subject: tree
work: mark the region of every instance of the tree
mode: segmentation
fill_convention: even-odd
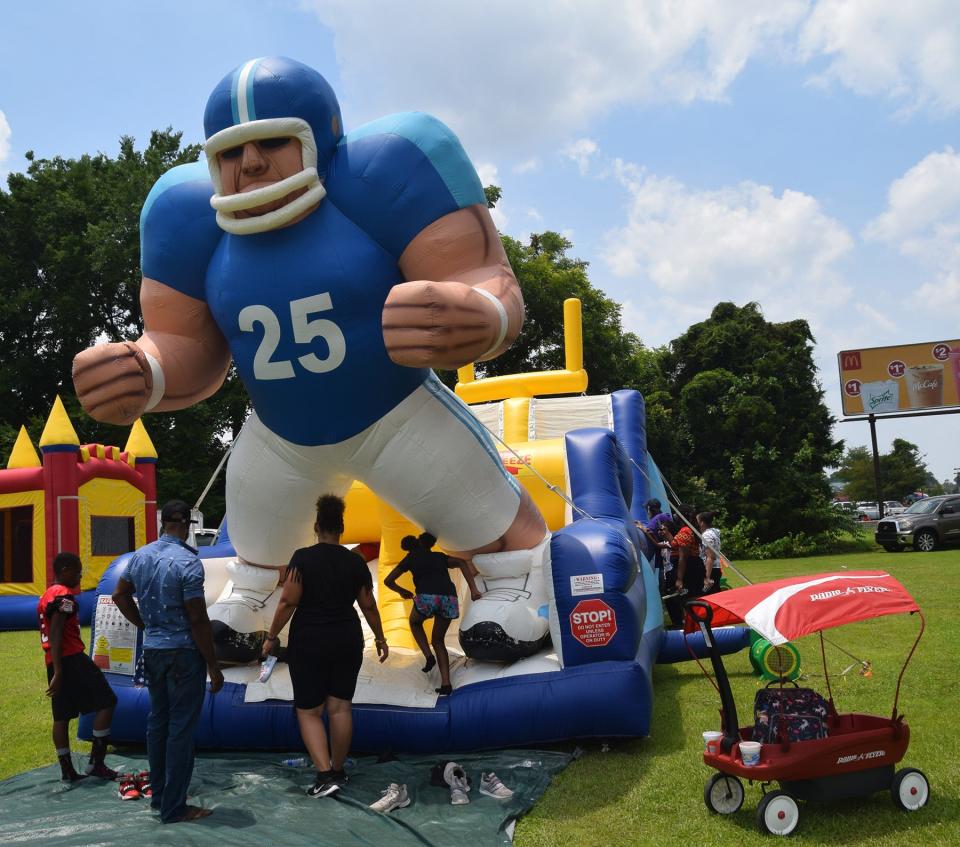
[[[901,501],[914,491],[922,490],[929,494],[940,493],[940,483],[930,474],[917,445],[896,437],[892,443],[890,453],[880,454],[881,499]],[[842,480],[848,497],[854,501],[875,501],[877,495],[872,452],[869,448],[862,446],[849,449],[844,455],[837,472],[838,478]]]
[[[623,331],[621,324],[621,306],[591,285],[587,273],[587,262],[566,256],[572,243],[557,233],[549,231],[531,235],[527,245],[509,236],[501,236],[505,251],[520,285],[525,302],[526,316],[522,334],[510,349],[493,361],[478,366],[478,377],[533,371],[561,369],[565,367],[564,346],[563,305],[565,298],[580,298],[582,308],[584,366],[589,376],[589,394],[603,393],[626,387],[637,387],[637,377],[647,352],[634,334]]]
[[[0,395],[6,399],[0,413],[0,450],[7,456],[20,425],[24,423],[36,443],[55,395],[61,395],[82,442],[124,445],[127,431],[94,422],[79,407],[72,392],[71,367],[74,355],[98,339],[119,340],[138,336],[142,329],[138,302],[140,277],[139,214],[151,186],[169,167],[198,160],[199,145],[181,145],[181,134],[169,130],[153,132],[146,150],[138,151],[132,138],[122,137],[116,159],[101,153],[76,159],[37,159],[29,152],[27,172],[10,174],[7,191],[0,190],[0,311]],[[159,499],[178,495],[189,500],[198,496],[225,449],[221,437],[237,431],[246,414],[248,400],[234,376],[216,397],[185,412],[147,417],[145,422],[159,454]],[[223,511],[222,484],[204,508],[215,520]]]
[[[829,506],[830,490],[823,470],[838,463],[842,446],[831,437],[832,418],[823,401],[812,354],[814,340],[806,320],[772,323],[765,320],[757,304],[719,303],[708,320],[691,326],[659,356],[660,373],[647,392],[647,401],[663,406],[651,416],[648,431],[660,422],[651,440],[651,448],[682,497],[696,497],[696,504],[722,509],[728,522],[740,522],[758,542],[771,542],[797,530],[812,535],[835,528],[835,516]]]

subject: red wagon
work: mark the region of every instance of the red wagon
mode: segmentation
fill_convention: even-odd
[[[927,804],[930,785],[921,771],[912,768],[895,769],[909,746],[910,730],[897,708],[902,677],[923,633],[924,622],[917,603],[897,580],[883,571],[848,571],[785,579],[722,592],[687,602],[687,630],[700,629],[707,643],[721,701],[722,738],[704,753],[704,763],[716,770],[705,786],[704,801],[712,812],[729,815],[739,810],[744,800],[743,779],[760,783],[764,794],[757,810],[757,824],[763,832],[785,836],[795,832],[799,819],[798,800],[842,799],[889,790],[896,806],[912,812]],[[715,648],[712,627],[745,622],[775,646],[811,633],[819,633],[829,700],[807,691],[806,695],[823,703],[812,714],[796,716],[789,713],[790,690],[782,679],[773,696],[763,699],[776,701],[772,715],[764,712],[753,725],[739,726],[735,703],[719,650]],[[900,673],[890,717],[835,711],[821,635],[824,629],[900,612],[920,615],[920,630]],[[738,742],[760,740],[760,760],[754,765],[745,764]],[[771,783],[779,783],[780,790],[766,791]],[[767,736],[754,739],[762,731]]]

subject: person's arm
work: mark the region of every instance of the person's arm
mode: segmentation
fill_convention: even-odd
[[[55,611],[49,620],[50,630],[50,652],[53,669],[53,673],[46,694],[51,697],[55,696],[59,693],[62,677],[62,648],[63,632],[66,615],[59,611]]]
[[[299,568],[291,567],[288,571],[288,577],[283,584],[281,596],[262,648],[262,655],[265,659],[279,639],[279,634],[287,624],[294,613],[302,598],[302,583]]]
[[[211,624],[208,615],[205,600],[201,597],[184,600],[184,605],[190,625],[193,640],[197,648],[207,665],[208,673],[210,677],[210,693],[216,693],[222,688],[224,680],[223,675],[217,664]]]
[[[684,587],[684,579],[686,570],[687,548],[684,544],[678,547],[678,558],[675,585],[677,591],[682,591]]]
[[[394,286],[387,297],[382,316],[384,340],[391,361],[408,367],[452,369],[477,361],[492,359],[507,349],[517,337],[523,324],[524,308],[521,292],[488,209],[478,204],[457,210],[428,225],[408,244],[400,258],[399,265],[406,282]]]
[[[121,576],[117,582],[112,597],[114,603],[125,618],[137,628],[143,630],[145,626],[134,599],[134,588],[133,584]]]
[[[718,566],[715,552],[713,548],[704,544],[704,549],[703,558],[705,566],[705,577],[704,586],[705,590],[710,588],[713,584],[712,574],[713,568]]]
[[[375,646],[381,663],[385,661],[389,654],[389,648],[385,637],[379,612],[371,586],[365,584],[360,587],[357,596],[357,603],[375,637]]]
[[[206,303],[182,293],[156,280],[143,277],[140,293],[145,332],[138,340],[97,345],[76,355],[73,364],[73,380],[78,399],[85,410],[96,420],[121,425],[130,425],[147,410],[166,411],[186,408],[212,395],[225,380],[231,358],[228,344],[216,324]]]
[[[409,566],[405,564],[407,560],[406,557],[398,564],[391,571],[384,579],[384,585],[389,589],[397,593],[405,600],[411,600],[415,595],[410,590],[397,585],[396,581],[401,575],[409,570]]]
[[[447,564],[448,568],[459,568],[463,574],[469,588],[472,600],[477,600],[481,599],[483,595],[477,587],[474,574],[474,570],[467,561],[459,558],[451,557],[447,557]]]

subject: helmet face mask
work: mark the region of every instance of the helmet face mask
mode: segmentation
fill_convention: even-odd
[[[217,224],[226,231],[235,234],[251,234],[271,230],[291,223],[321,201],[326,193],[321,180],[342,133],[339,106],[330,86],[319,73],[293,60],[282,58],[253,59],[227,75],[217,86],[208,101],[205,116],[207,162],[215,191],[210,203],[217,211]],[[302,171],[267,186],[240,193],[224,194],[219,153],[251,142],[290,136],[299,140],[302,152]],[[242,218],[237,215],[277,201],[304,188],[304,193],[271,211]]]

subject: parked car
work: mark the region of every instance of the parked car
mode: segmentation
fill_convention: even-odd
[[[898,515],[904,513],[907,508],[897,501],[884,501],[884,517],[889,517]]]
[[[878,503],[862,501],[857,503],[856,512],[858,520],[865,521],[875,521],[880,519],[879,508]]]
[[[909,547],[922,552],[930,552],[940,546],[960,542],[960,495],[943,495],[918,500],[901,514],[889,520],[885,519],[879,522],[875,535],[876,542],[890,552],[896,552]]]
[[[197,548],[212,545],[217,535],[217,530],[210,528],[197,528],[193,530],[194,534],[194,543]]]

